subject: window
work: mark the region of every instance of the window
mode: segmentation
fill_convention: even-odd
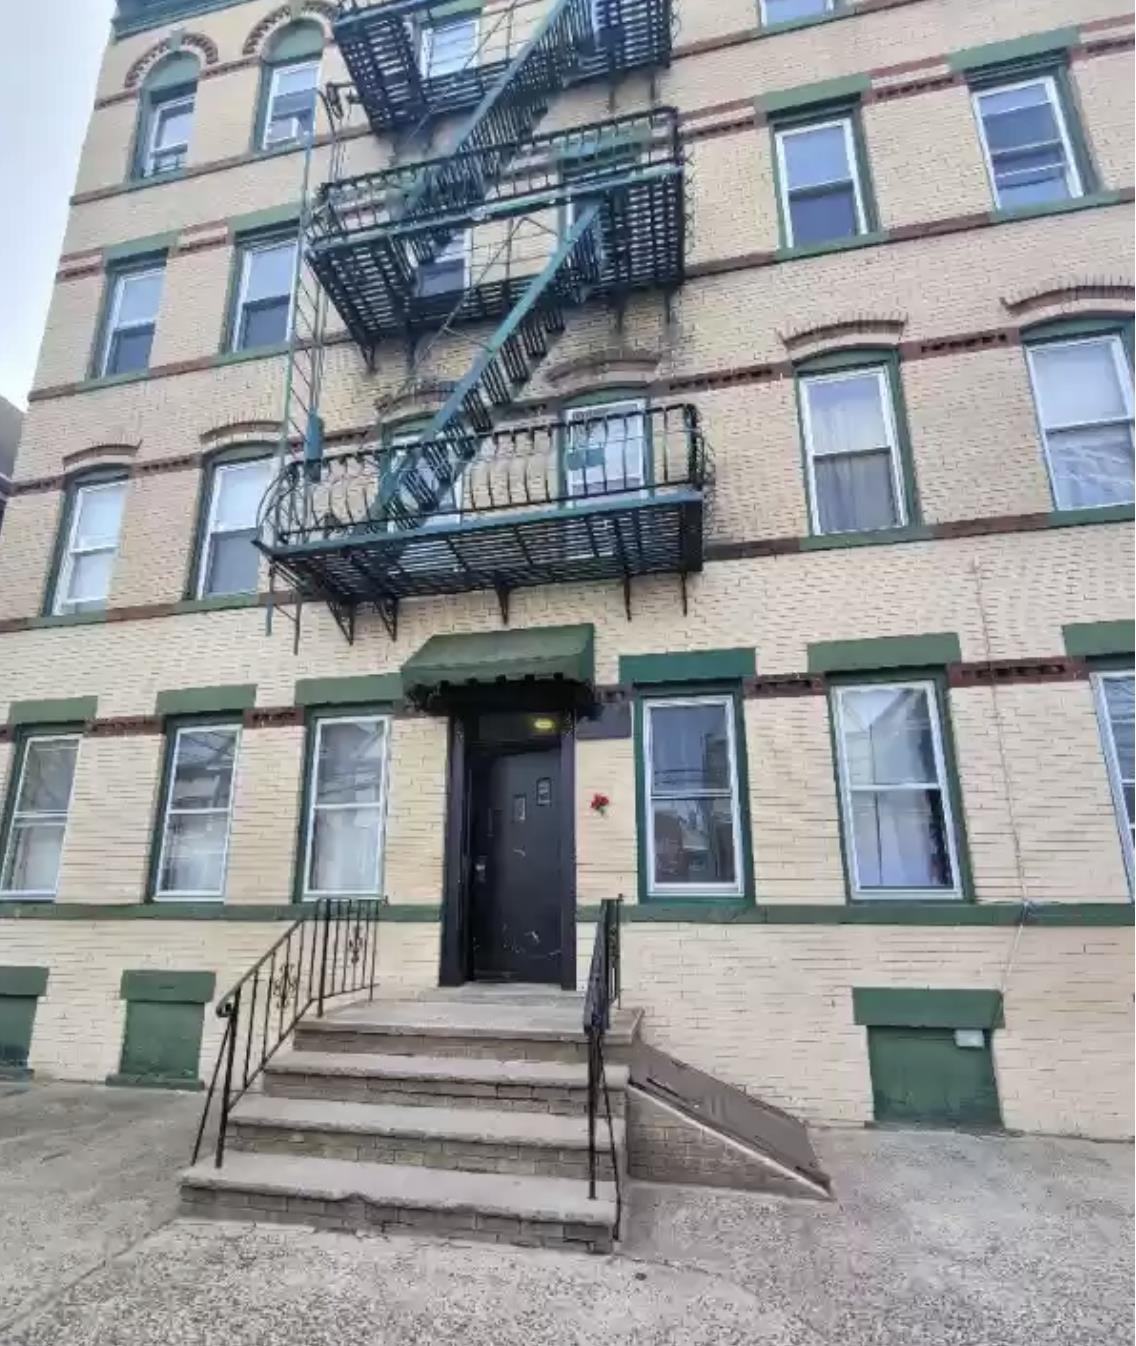
[[[1136,803],[1134,799],[1134,778],[1136,774],[1136,727],[1135,719],[1136,677],[1131,673],[1101,673],[1094,679],[1101,730],[1129,882],[1133,882],[1134,868],[1134,828],[1136,824]]]
[[[429,79],[458,72],[470,65],[477,52],[479,23],[477,17],[461,17],[422,30],[420,64],[424,75]]]
[[[34,734],[25,739],[19,754],[13,808],[9,821],[0,874],[0,891],[33,897],[53,897],[56,891],[80,737],[74,734]]]
[[[804,246],[855,236],[865,232],[867,226],[860,182],[852,120],[850,116],[831,121],[776,131],[776,142],[782,206],[787,241],[790,246]]]
[[[259,507],[271,481],[273,461],[270,457],[244,462],[220,464],[213,471],[209,491],[208,511],[199,567],[197,593],[203,597],[257,592],[261,554],[252,543],[256,537]]]
[[[761,0],[761,13],[762,21],[766,26],[814,17],[832,12],[835,6],[835,0]]]
[[[221,897],[224,887],[231,816],[233,774],[241,730],[235,725],[210,724],[178,727],[172,746],[157,873],[156,895],[160,897]]]
[[[648,892],[658,895],[679,894],[693,890],[706,894],[739,895],[743,892],[740,826],[733,702],[731,696],[647,701],[643,707],[645,731],[645,771],[647,802]]]
[[[164,267],[157,266],[118,274],[113,279],[108,318],[99,368],[100,375],[107,376],[148,369],[161,293]]]
[[[75,492],[70,510],[65,547],[59,571],[52,610],[56,614],[95,610],[104,607],[108,596],[112,570],[117,550],[126,490],[126,481],[117,480],[81,486]]]
[[[933,682],[838,687],[834,694],[842,809],[852,887],[855,896],[956,895],[960,887],[936,691]]]
[[[439,489],[439,455],[447,467],[451,467],[455,451],[452,445],[443,442],[434,445],[430,455],[417,455],[414,471],[418,482],[431,492],[437,492],[435,507],[424,520],[422,526],[452,526],[459,523],[461,517],[460,472],[450,484]],[[410,456],[410,450],[420,442],[420,434],[407,432],[392,436],[389,445],[390,453],[388,470],[393,474],[399,473]],[[409,492],[415,503],[415,511],[420,510],[419,491]],[[389,526],[394,531],[399,526],[396,520],[391,520]],[[408,492],[403,490],[400,497],[405,501]]]
[[[1121,339],[1115,335],[1027,346],[1027,356],[1055,504],[1060,510],[1132,502],[1134,497],[1133,401],[1130,370]]]
[[[234,349],[240,350],[277,345],[288,341],[291,329],[291,307],[297,243],[295,238],[250,245],[242,249],[236,315],[232,325]]]
[[[319,66],[319,61],[306,61],[275,67],[271,71],[261,144],[261,148],[265,149],[306,139],[312,133],[314,125]]]
[[[1080,196],[1082,188],[1055,79],[1047,77],[975,91],[973,97],[989,176],[997,205],[1006,209]]]
[[[441,294],[451,294],[464,289],[467,281],[472,240],[470,230],[465,230],[453,236],[445,246],[436,252],[432,262],[417,263],[417,290],[420,297],[429,297]]]
[[[643,487],[645,479],[645,434],[642,401],[627,401],[594,406],[570,409],[566,414],[569,425],[567,450],[565,462],[567,494],[571,497],[587,497]]]
[[[818,534],[873,530],[901,526],[906,522],[902,473],[888,370],[881,367],[801,378],[800,390],[813,531]]]
[[[389,721],[384,717],[320,718],[316,723],[309,781],[305,852],[304,895],[311,898],[351,894],[377,894],[381,887],[382,855]]]
[[[191,93],[154,102],[150,112],[150,122],[142,175],[148,177],[182,169],[186,162],[195,106],[195,94]]]

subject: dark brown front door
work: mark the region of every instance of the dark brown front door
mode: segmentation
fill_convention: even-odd
[[[561,839],[561,751],[556,748],[518,751],[498,748],[477,761],[472,768],[470,919],[473,976],[477,979],[559,983],[561,979],[562,927]]]

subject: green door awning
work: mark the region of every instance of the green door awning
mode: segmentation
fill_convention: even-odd
[[[401,666],[405,695],[419,702],[446,688],[486,686],[504,682],[529,681],[561,681],[591,686],[594,681],[594,627],[590,624],[433,636]]]

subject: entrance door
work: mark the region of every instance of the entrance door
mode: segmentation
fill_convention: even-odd
[[[470,864],[472,968],[475,979],[559,983],[561,979],[561,754],[559,748],[522,751],[497,750],[474,765],[471,774],[472,794]]]

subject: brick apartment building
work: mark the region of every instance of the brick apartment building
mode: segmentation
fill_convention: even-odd
[[[1132,14],[1115,0],[672,0],[164,0],[120,0],[100,75],[0,547],[0,1054],[10,1075],[185,1084],[209,1078],[220,1029],[210,1007],[313,897],[382,897],[377,970],[382,995],[498,977],[570,987],[583,981],[599,903],[622,894],[623,1001],[642,1009],[644,1038],[705,1071],[815,1121],[946,1120],[1101,1137],[1131,1136],[1133,788]]]

